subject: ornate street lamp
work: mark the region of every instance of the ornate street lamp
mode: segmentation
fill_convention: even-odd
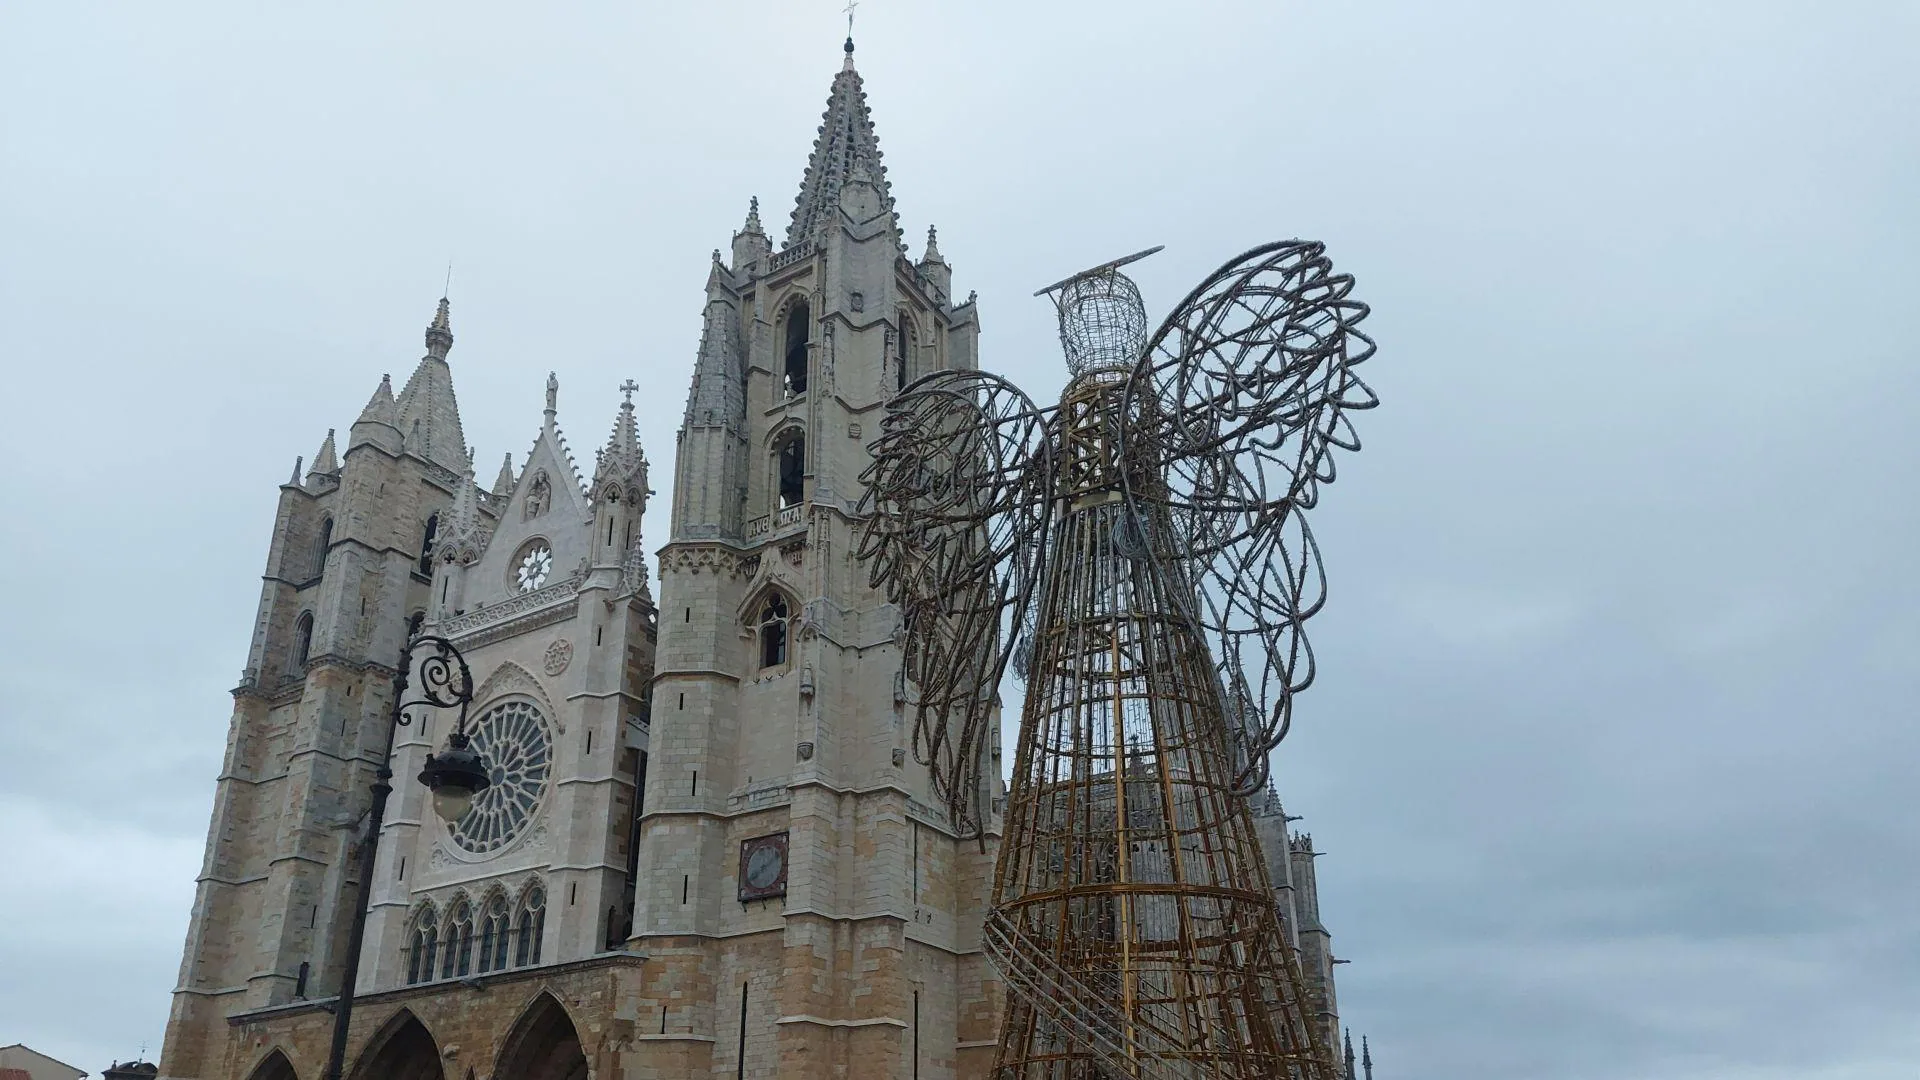
[[[431,635],[414,635],[406,641],[394,676],[391,711],[383,750],[373,786],[367,837],[361,848],[357,902],[348,942],[342,983],[334,1009],[334,1030],[325,1080],[341,1079],[369,904],[378,841],[391,788],[391,756],[398,727],[412,722],[407,710],[416,705],[460,709],[455,729],[448,737],[448,748],[439,755],[430,754],[418,778],[432,793],[434,812],[451,825],[467,813],[475,795],[490,785],[486,763],[471,748],[465,726],[475,687],[464,657],[447,638]],[[417,650],[424,650],[418,661],[420,676],[419,697],[406,699]]]

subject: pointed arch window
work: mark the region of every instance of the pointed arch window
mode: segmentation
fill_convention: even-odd
[[[778,592],[769,593],[756,621],[760,650],[760,667],[764,669],[780,666],[787,662],[788,653],[789,609],[784,597]]]
[[[434,977],[434,969],[439,939],[437,914],[432,905],[428,903],[416,918],[415,926],[410,936],[407,981],[409,985],[430,980]]]
[[[806,459],[806,440],[803,432],[794,430],[781,442],[775,454],[775,466],[778,508],[783,509],[799,505],[804,498]]]
[[[474,923],[471,905],[463,898],[455,906],[447,924],[442,943],[443,959],[441,978],[447,978],[468,975],[471,971],[474,930]]]
[[[904,390],[909,378],[909,360],[914,329],[910,320],[902,316],[899,329],[896,335],[895,362],[895,391]]]
[[[483,919],[476,967],[479,972],[505,969],[507,965],[511,932],[508,906],[504,895],[496,893],[489,899]]]
[[[545,896],[543,888],[536,884],[530,888],[523,899],[515,924],[514,966],[521,967],[540,964],[541,947],[544,930]]]
[[[438,519],[437,514],[432,514],[425,520],[418,564],[418,572],[424,575],[432,575],[432,556],[437,535]]]
[[[808,381],[808,343],[811,321],[809,304],[803,300],[791,305],[786,318],[783,357],[783,382],[786,394],[790,397],[805,393]]]
[[[312,557],[312,576],[319,577],[324,572],[327,555],[331,545],[334,521],[329,515],[321,523]]]
[[[309,662],[314,620],[312,612],[303,612],[296,621],[292,649],[290,654],[289,673],[296,676],[303,674]]]

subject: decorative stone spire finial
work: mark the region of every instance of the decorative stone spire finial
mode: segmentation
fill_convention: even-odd
[[[552,421],[557,413],[557,400],[558,386],[557,375],[550,371],[546,384],[545,413],[548,420]]]
[[[439,301],[435,317],[425,333],[425,339],[428,355],[444,361],[455,339],[450,328],[449,309],[449,300],[443,296]]]
[[[484,549],[491,531],[490,524],[480,511],[479,494],[470,462],[457,486],[453,503],[447,514],[436,549],[437,558],[466,566],[477,560]]]
[[[1362,1061],[1364,1072],[1364,1080],[1372,1080],[1373,1063],[1371,1059],[1367,1036],[1363,1035],[1362,1055]]]
[[[305,458],[301,456],[297,456],[288,483],[297,486],[301,483],[302,467]]]
[[[612,480],[624,483],[645,491],[647,462],[638,438],[637,425],[632,397],[640,388],[637,382],[629,378],[619,387],[624,397],[607,444],[598,454],[594,484],[597,489],[603,481]]]
[[[513,467],[513,456],[511,452],[506,452],[502,465],[491,493],[500,500],[504,500],[510,497],[514,488],[516,480]]]
[[[395,403],[391,382],[390,374],[383,374],[382,379],[359,418],[358,422],[371,422],[382,423],[392,426],[396,420]]]
[[[937,229],[929,226],[925,250],[917,269],[922,280],[930,285],[942,303],[946,302],[952,288],[952,272],[939,250],[937,240]]]
[[[308,480],[312,481],[338,472],[340,467],[337,456],[335,440],[335,429],[330,428],[313,460],[313,466],[308,472]]]
[[[855,48],[852,35],[854,20],[859,0],[849,0],[844,10],[848,20],[848,26],[847,37],[844,44],[845,59],[843,63],[843,70],[848,71],[853,70],[853,55]]]
[[[749,211],[742,229],[734,235],[732,240],[733,270],[743,272],[764,259],[771,251],[771,242],[764,230],[759,211],[758,200],[756,196],[751,198]]]
[[[1352,1045],[1350,1028],[1344,1030],[1344,1063],[1343,1074],[1344,1080],[1357,1080],[1355,1069],[1355,1053]]]

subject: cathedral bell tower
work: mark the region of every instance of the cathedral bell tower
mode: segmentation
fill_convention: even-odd
[[[853,552],[861,479],[886,401],[919,373],[977,366],[978,315],[972,296],[957,304],[931,229],[922,258],[910,259],[849,40],[782,244],[774,247],[754,202],[725,259],[717,249],[708,270],[701,336],[677,447],[670,540],[661,551],[659,636],[632,941],[650,967],[636,1027],[652,1047],[636,1077],[708,1075],[975,1077],[990,1067],[999,992],[978,941],[997,838],[997,816],[983,838],[959,837],[931,794],[927,768],[915,759],[898,646],[899,613],[871,588]],[[983,765],[998,790],[998,756]]]
[[[351,428],[343,456],[329,430],[304,478],[299,470],[281,487],[247,664],[233,693],[234,708],[161,1064],[164,1076],[199,1076],[225,1053],[228,1014],[336,993],[357,890],[354,858],[383,741],[393,672],[408,625],[427,608],[436,539],[469,462],[447,358],[453,342],[447,301],[442,299],[425,335],[427,350],[398,396],[385,376]]]

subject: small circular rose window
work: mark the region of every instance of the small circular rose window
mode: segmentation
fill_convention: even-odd
[[[516,557],[512,572],[514,583],[521,592],[530,592],[538,589],[547,583],[553,567],[553,554],[551,549],[544,541],[536,540],[526,545]]]
[[[490,785],[476,796],[470,809],[451,830],[452,838],[461,848],[480,855],[502,849],[522,832],[542,798],[551,768],[552,742],[544,718],[530,702],[510,701],[487,710],[470,726],[471,749],[481,756],[489,775]]]

